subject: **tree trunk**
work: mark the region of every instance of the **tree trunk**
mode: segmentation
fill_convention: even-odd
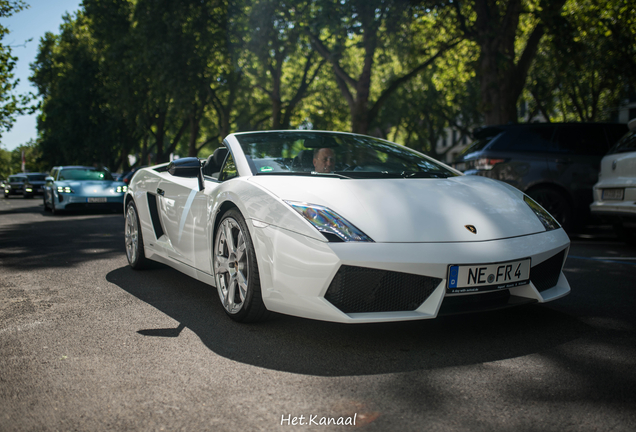
[[[537,24],[530,35],[519,59],[515,64],[515,43],[522,7],[521,0],[513,0],[497,3],[486,0],[475,0],[475,9],[477,16],[474,28],[468,28],[466,19],[462,16],[458,6],[456,5],[462,27],[466,35],[476,41],[481,49],[479,64],[481,99],[481,108],[484,115],[486,125],[516,123],[518,118],[516,105],[525,85],[528,72],[536,53],[545,28],[543,21],[560,12],[565,0],[556,0],[542,1],[542,9],[539,13],[542,21]]]
[[[165,129],[166,112],[164,111],[159,114],[157,118],[156,126],[157,128],[155,136],[156,142],[156,146],[155,163],[159,163],[168,162],[167,155],[164,155],[164,147]]]
[[[199,117],[194,112],[190,118],[190,129],[188,145],[188,157],[197,157],[198,155],[197,141],[199,134],[200,128],[200,124]]]

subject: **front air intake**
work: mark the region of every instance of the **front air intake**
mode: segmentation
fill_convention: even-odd
[[[411,311],[416,309],[430,296],[442,279],[404,273],[344,265],[340,267],[333,279],[325,295],[325,299],[345,313]]]
[[[531,267],[531,275],[530,279],[539,292],[541,292],[553,287],[557,284],[564,261],[565,249],[557,254],[541,263],[535,266]]]

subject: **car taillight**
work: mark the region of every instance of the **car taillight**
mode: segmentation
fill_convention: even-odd
[[[483,158],[482,158],[475,160],[474,165],[475,169],[486,170],[491,170],[497,164],[505,162],[505,159]]]

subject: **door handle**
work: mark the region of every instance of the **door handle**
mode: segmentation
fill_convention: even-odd
[[[165,194],[164,190],[163,190],[159,188],[157,188],[156,191],[158,195],[163,196],[164,196],[164,192]]]

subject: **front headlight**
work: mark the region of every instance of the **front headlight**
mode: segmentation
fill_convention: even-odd
[[[560,224],[544,209],[535,201],[527,195],[524,195],[524,200],[526,203],[532,210],[544,226],[547,232],[548,231],[560,228]]]
[[[123,193],[127,192],[127,189],[128,187],[124,185],[125,186],[117,186],[115,191],[117,192],[115,193]]]
[[[326,207],[317,205],[288,201],[284,201],[300,214],[304,217],[320,232],[330,241],[357,242],[373,242],[373,240],[342,217]]]
[[[65,187],[61,186],[57,186],[57,192],[60,193],[68,193],[66,194],[74,193],[73,189],[67,186]]]

